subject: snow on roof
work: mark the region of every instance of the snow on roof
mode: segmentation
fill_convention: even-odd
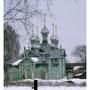
[[[75,76],[79,76],[83,74],[84,73],[78,73],[80,74],[76,74]]]
[[[36,57],[31,57],[31,59],[35,62],[36,62],[40,60]]]
[[[15,66],[18,65],[22,60],[23,59],[20,59],[18,60],[11,65]]]
[[[77,69],[84,67],[82,66],[76,66],[72,69],[75,70],[79,70]]]

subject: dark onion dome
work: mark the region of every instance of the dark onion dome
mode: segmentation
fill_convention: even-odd
[[[49,31],[45,25],[41,31],[41,34],[48,34],[49,32]]]

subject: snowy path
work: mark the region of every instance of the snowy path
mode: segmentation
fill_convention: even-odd
[[[39,87],[38,90],[86,90],[86,87],[48,87],[42,86],[44,87]],[[4,87],[4,90],[34,90],[30,87],[22,87],[24,86],[20,87],[13,86],[11,87]]]

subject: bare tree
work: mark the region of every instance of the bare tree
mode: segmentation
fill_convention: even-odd
[[[27,32],[27,35],[29,31],[33,23],[34,22],[32,22],[34,18],[38,18],[39,20],[44,19],[44,15],[46,14],[50,15],[48,14],[51,14],[51,10],[50,9],[51,1],[53,0],[4,0],[4,70],[6,75],[7,73],[7,80],[8,78],[8,74],[7,69],[8,71],[8,65],[5,63],[8,62],[13,58],[18,56],[19,52],[19,48],[20,48],[18,39],[21,39],[19,38],[21,37],[17,38],[18,37],[15,30],[16,30],[16,27],[20,26],[24,28],[25,32]],[[41,7],[41,3],[42,1],[45,5],[46,3],[45,9],[44,11]],[[14,28],[13,23],[14,25],[17,24]],[[18,28],[17,28],[18,30],[20,29]]]
[[[15,30],[12,29],[14,28],[10,27],[12,26],[6,25],[4,27],[4,74],[5,78],[4,76],[5,81],[8,81],[9,77],[8,76],[8,72],[9,64],[13,62],[12,61],[16,60],[17,59],[19,55],[19,51],[20,47],[18,35],[16,34]]]
[[[32,17],[37,17],[38,15],[38,19],[39,18],[45,14],[49,14],[51,12],[50,9],[50,4],[51,0],[4,0],[4,18],[5,24],[8,23],[8,24],[17,22],[18,21],[22,23],[24,26],[26,30],[27,28],[27,27],[31,25],[32,22],[30,21],[34,18]],[[46,7],[46,11],[42,12],[44,11],[40,8],[40,2],[42,2],[42,1],[46,3],[47,4]]]
[[[86,45],[80,45],[76,46],[72,53],[72,55],[76,57],[76,58],[80,60],[84,63],[86,63]]]
[[[19,34],[21,42],[25,42],[21,40],[24,40],[28,42],[28,47],[30,43],[30,40],[29,42],[31,28],[32,24],[36,24],[33,22],[35,20],[36,22],[36,17],[38,21],[41,22],[42,22],[43,19],[44,21],[44,15],[52,15],[51,9],[50,7],[52,4],[52,0],[4,0],[4,24],[7,24],[13,27],[16,32],[19,33],[18,30],[20,30],[21,27],[23,30],[21,31],[23,31],[28,35],[24,36],[24,37],[20,34]],[[46,6],[43,6],[42,3],[45,5]],[[45,8],[43,10],[42,6]],[[19,27],[20,25],[20,28]],[[27,36],[27,39],[26,37]]]
[[[7,25],[5,25],[4,28],[4,60],[6,61],[11,59],[15,57],[18,57],[19,53],[20,46],[19,42],[19,38],[17,37],[19,37],[15,31],[11,26]]]

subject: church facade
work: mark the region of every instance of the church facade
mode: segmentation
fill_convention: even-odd
[[[51,43],[51,45],[48,41],[49,30],[47,28],[45,24],[44,23],[43,29],[41,31],[42,36],[42,40],[40,44],[40,39],[37,31],[37,35],[34,35],[33,28],[32,29],[32,33],[30,39],[31,44],[31,48],[28,49],[24,48],[24,52],[23,57],[19,60],[11,64],[9,70],[8,69],[9,75],[9,79],[12,80],[30,79],[38,78],[43,79],[52,79],[50,80],[58,79],[56,80],[61,79],[63,79],[66,75],[66,64],[65,60],[66,54],[65,49],[63,49],[61,45],[59,48],[59,40],[56,33],[57,32],[57,28],[54,24],[53,27],[53,33],[51,37],[50,36]]]

